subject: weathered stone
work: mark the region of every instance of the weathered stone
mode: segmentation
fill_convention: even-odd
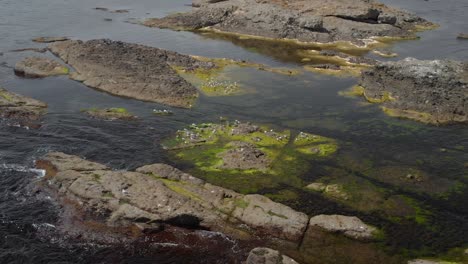
[[[468,123],[468,96],[467,92],[468,86],[468,64],[462,62],[437,60],[431,61],[408,58],[403,60],[395,62],[387,62],[381,63],[372,69],[366,70],[362,72],[360,84],[364,89],[364,95],[369,102],[382,103],[384,111],[393,116],[399,116],[409,118],[428,123],[438,124],[458,122]]]
[[[14,70],[16,74],[26,77],[31,78],[39,78],[58,75],[66,75],[69,73],[69,69],[58,62],[54,60],[46,58],[40,57],[28,57],[21,61],[16,64]]]
[[[250,252],[247,259],[245,264],[297,264],[297,262],[291,258],[285,255],[283,255],[279,252],[275,250],[268,248],[255,248],[250,251]]]
[[[256,233],[268,237],[277,238],[299,243],[308,223],[307,215],[295,211],[287,206],[276,203],[261,195],[244,195],[219,187],[204,182],[167,165],[157,164],[141,167],[135,172],[109,170],[106,166],[84,160],[78,157],[54,152],[48,154],[41,160],[37,162],[37,167],[47,170],[47,183],[61,195],[77,202],[85,209],[98,214],[106,212],[107,217],[106,221],[109,226],[123,226],[139,223],[145,223],[162,222],[196,228],[206,228],[217,231],[222,231],[235,236],[244,232]]]
[[[377,229],[366,224],[356,217],[345,216],[339,215],[319,215],[311,218],[308,226],[317,226],[331,232],[343,233],[346,236],[356,239],[364,239],[362,240],[373,239],[375,230]]]
[[[456,37],[459,39],[468,39],[468,34],[461,33]]]
[[[49,45],[50,50],[76,69],[70,77],[75,80],[82,81],[85,85],[117,95],[133,98],[140,100],[157,102],[178,107],[191,107],[198,94],[197,89],[180,76],[171,66],[196,67],[212,67],[211,63],[199,61],[189,56],[151,47],[108,40],[92,40],[87,42],[77,41],[65,41]]]

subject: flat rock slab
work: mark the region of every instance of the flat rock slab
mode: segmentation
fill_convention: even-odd
[[[195,7],[191,12],[174,14],[163,18],[148,19],[142,23],[149,27],[169,28],[180,30],[196,30],[209,28],[213,30],[278,39],[292,39],[307,42],[318,42],[327,43],[337,41],[348,41],[360,45],[366,44],[363,40],[375,37],[407,37],[414,36],[413,30],[422,27],[433,27],[433,24],[415,15],[405,11],[389,7],[376,1],[360,0],[333,0],[329,1],[313,0],[297,0],[293,1],[279,0],[241,0],[213,1],[197,0],[192,3]]]
[[[380,63],[374,68],[363,71],[361,75],[360,84],[364,89],[364,95],[369,102],[381,103],[387,113],[393,116],[399,116],[416,120],[427,123],[439,124],[460,122],[464,123],[468,122],[468,63],[444,60],[420,60],[412,58],[408,58],[400,61]]]
[[[14,69],[15,73],[21,76],[32,78],[41,78],[50,76],[65,75],[69,74],[69,69],[58,62],[54,60],[46,58],[40,57],[28,57],[21,61],[16,64]]]
[[[243,195],[221,187],[214,186],[165,164],[155,164],[142,167],[135,172],[125,171],[113,171],[103,165],[62,153],[53,152],[37,162],[36,167],[47,170],[45,181],[62,196],[82,204],[83,208],[92,212],[109,212],[105,221],[112,226],[125,226],[140,223],[142,218],[149,222],[164,222],[179,225],[190,225],[195,228],[200,227],[235,235],[254,233],[299,243],[304,233],[309,219],[305,214],[296,211],[282,204],[276,203],[261,195]]]
[[[208,67],[209,63],[200,62],[189,56],[156,48],[140,45],[108,40],[91,40],[86,42],[80,41],[68,41],[53,43],[49,45],[51,51],[77,70],[71,74],[71,78],[82,82],[86,85],[115,95],[146,101],[156,102],[172,106],[190,108],[198,96],[197,89],[179,75],[171,66],[192,67]]]
[[[310,219],[309,226],[317,226],[331,232],[343,233],[344,235],[354,239],[360,239],[365,240],[374,238],[374,233],[377,229],[366,224],[356,217],[345,216],[339,215],[318,215]]]
[[[47,106],[48,105],[37,100],[14,93],[10,92],[5,89],[0,87],[0,116],[4,118],[8,118],[24,120],[30,121],[37,120],[45,113]]]

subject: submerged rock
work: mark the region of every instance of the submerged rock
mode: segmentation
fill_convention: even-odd
[[[362,72],[360,84],[363,88],[362,93],[370,103],[381,103],[385,112],[390,115],[408,118],[427,123],[438,124],[460,122],[464,123],[468,122],[468,96],[467,92],[468,86],[468,64],[463,62],[437,60],[431,61],[408,58],[400,61],[379,63],[376,67]]]
[[[0,116],[4,118],[9,118],[22,120],[27,121],[31,121],[38,120],[46,112],[47,104],[34,99],[10,92],[5,89],[0,87]]]
[[[245,264],[295,264],[299,263],[297,262],[291,258],[285,255],[283,255],[279,252],[275,250],[268,248],[255,248],[250,251],[250,252],[246,261]]]
[[[268,237],[292,241],[297,243],[301,240],[309,219],[305,214],[296,211],[284,205],[276,203],[261,195],[243,195],[230,190],[215,186],[182,172],[168,165],[162,164],[154,164],[140,168],[135,172],[110,170],[106,166],[61,153],[50,153],[43,159],[37,162],[37,167],[47,171],[45,181],[62,196],[82,205],[84,209],[93,213],[103,215],[106,222],[109,226],[126,226],[136,224],[166,223],[194,228],[207,228],[211,230],[224,232],[235,236],[244,237],[248,234],[262,234]]]
[[[240,0],[218,1],[202,1],[196,0],[192,6],[198,7],[187,13],[180,13],[161,18],[149,19],[143,22],[145,26],[189,30],[195,30],[206,29],[278,39],[292,39],[307,42],[320,42],[349,41],[362,46],[366,43],[362,40],[374,37],[407,37],[414,36],[413,30],[422,27],[430,27],[434,25],[415,15],[405,11],[389,7],[376,1],[360,0],[345,1],[341,0],[326,1],[312,0],[298,0],[294,1],[276,0]]]
[[[354,239],[368,240],[374,238],[374,233],[377,229],[366,224],[356,217],[345,216],[339,215],[318,215],[310,219],[309,226],[317,226],[322,228],[328,231],[333,232],[343,233],[344,235]]]
[[[54,60],[46,58],[40,57],[28,57],[21,61],[16,64],[14,70],[16,74],[26,77],[31,78],[39,78],[51,76],[62,75],[66,75],[69,73],[69,69],[58,62]]]
[[[171,66],[177,66],[197,68],[201,67],[210,68],[213,64],[199,61],[189,56],[156,48],[140,45],[108,40],[92,40],[87,42],[79,41],[65,41],[48,45],[51,51],[77,70],[71,74],[71,78],[82,82],[86,85],[116,95],[134,98],[140,100],[156,102],[178,107],[191,107],[198,95],[197,89],[180,76]]]
[[[326,159],[336,153],[338,149],[338,143],[333,139],[307,133],[301,133],[292,139],[290,130],[274,130],[267,126],[259,126],[246,122],[235,121],[231,122],[227,121],[220,124],[206,123],[191,126],[177,132],[175,136],[164,140],[162,144],[165,149],[169,150],[175,160],[194,165],[191,173],[213,183],[245,193],[256,192],[263,188],[274,188],[281,184],[291,185],[297,187],[303,187],[299,176],[307,170],[311,159]]]
[[[109,120],[133,120],[137,119],[137,117],[128,112],[125,108],[111,108],[101,109],[93,108],[91,109],[83,110],[83,112],[90,116],[94,118]]]
[[[33,39],[34,42],[45,43],[47,43],[56,42],[69,40],[69,38],[67,37],[38,37]]]

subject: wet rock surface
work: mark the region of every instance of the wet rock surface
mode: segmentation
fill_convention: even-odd
[[[299,263],[297,262],[293,259],[287,256],[283,255],[279,252],[275,250],[268,248],[253,248],[255,249],[251,250],[245,264],[295,264]]]
[[[156,102],[173,106],[186,108],[191,107],[198,95],[197,89],[180,76],[171,66],[177,66],[197,68],[202,67],[213,67],[210,63],[198,61],[192,57],[165,50],[140,45],[108,40],[92,40],[87,42],[79,41],[67,41],[55,43],[48,45],[51,51],[73,67],[76,71],[69,76],[73,79],[81,81],[86,85],[115,95],[133,98],[139,100]]]
[[[8,91],[5,89],[0,87],[0,116],[4,118],[8,118],[21,120],[26,121],[31,121],[38,120],[46,112],[47,104],[37,100]]]
[[[382,103],[385,112],[393,116],[400,116],[428,123],[439,124],[459,122],[464,123],[468,122],[468,63],[444,60],[427,61],[408,58],[400,61],[380,63],[376,67],[362,72],[360,82],[360,86],[364,87],[363,95],[371,102]]]
[[[190,12],[186,13],[171,15],[161,19],[149,19],[143,22],[145,26],[189,30],[197,30],[207,28],[222,31],[278,39],[295,39],[305,42],[319,42],[350,41],[359,45],[364,45],[363,39],[386,36],[395,37],[406,37],[413,36],[412,30],[420,26],[434,26],[420,17],[405,11],[389,7],[376,1],[356,0],[351,1],[337,0],[323,2],[316,0],[311,1],[299,0],[294,1],[274,0],[265,1],[255,0],[229,0],[227,1],[195,1],[194,6],[199,7]]]
[[[23,76],[29,78],[41,78],[51,76],[62,75],[66,75],[69,73],[69,69],[58,62],[54,60],[46,58],[40,57],[28,57],[21,61],[16,64],[14,70],[17,75]]]

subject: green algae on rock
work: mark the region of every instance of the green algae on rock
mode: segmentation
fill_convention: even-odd
[[[254,192],[263,188],[271,188],[283,183],[298,187],[303,186],[299,177],[308,169],[308,161],[315,159],[323,159],[331,156],[339,149],[336,140],[303,132],[294,137],[290,130],[276,131],[266,126],[261,126],[235,121],[222,124],[207,124],[193,125],[186,129],[177,132],[176,136],[163,142],[163,146],[167,149],[178,159],[194,166],[193,173],[216,184],[228,187],[241,192]]]
[[[133,120],[137,119],[137,117],[128,112],[128,110],[124,108],[106,108],[104,109],[92,108],[90,109],[86,109],[81,112],[83,112],[90,116],[94,118],[108,120],[112,121],[115,120]]]

